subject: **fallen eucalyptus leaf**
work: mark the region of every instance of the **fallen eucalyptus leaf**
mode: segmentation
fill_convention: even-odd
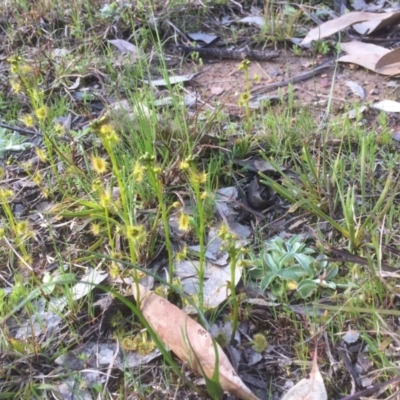
[[[394,23],[395,21],[400,20],[400,12],[384,13],[380,14],[364,12],[352,12],[342,15],[341,17],[328,21],[309,31],[307,35],[301,43],[302,46],[314,41],[323,39],[345,29],[350,26],[355,25],[354,27],[359,33],[364,34],[368,32],[369,34],[386,26]]]
[[[326,400],[328,399],[326,390],[321,373],[320,372],[317,363],[317,351],[315,350],[312,369],[310,374],[310,378],[301,380],[294,386],[283,396],[281,400]]]
[[[237,374],[221,347],[213,341],[211,335],[199,324],[192,319],[184,312],[164,298],[157,295],[139,284],[133,284],[132,287],[133,294],[137,300],[140,299],[140,307],[143,315],[163,342],[184,362],[188,364],[198,374],[212,378],[216,367],[216,362],[218,359],[219,381],[223,390],[241,399],[252,400],[259,400],[243,382]]]
[[[376,109],[381,111],[390,112],[400,112],[400,102],[398,102],[391,100],[382,100],[382,101],[375,103],[370,106],[371,108]]]

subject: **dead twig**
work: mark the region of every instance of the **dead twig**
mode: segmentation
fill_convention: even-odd
[[[197,53],[200,58],[209,59],[218,59],[239,60],[241,61],[247,59],[251,61],[269,61],[279,57],[280,53],[279,51],[262,52],[258,51],[246,50],[231,50],[215,48],[210,48],[206,47],[202,48],[186,46],[177,46],[177,49],[181,51],[186,57],[192,53]]]
[[[312,78],[321,72],[332,67],[338,56],[334,56],[322,64],[316,67],[310,71],[304,73],[290,78],[280,82],[276,82],[269,85],[257,88],[251,90],[251,100],[257,95],[272,91],[273,90],[293,84],[301,82]]]
[[[40,131],[34,131],[23,128],[21,128],[17,126],[13,126],[6,124],[0,122],[0,127],[6,129],[10,130],[26,135],[35,135],[40,134]]]

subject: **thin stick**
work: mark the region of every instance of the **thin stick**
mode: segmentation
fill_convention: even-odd
[[[0,122],[0,127],[6,129],[15,131],[22,134],[29,135],[34,135],[41,134],[41,132],[39,131],[34,131],[23,128],[21,128],[17,126],[13,126],[6,124]]]

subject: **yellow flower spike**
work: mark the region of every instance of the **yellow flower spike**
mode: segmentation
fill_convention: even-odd
[[[133,169],[133,178],[134,178],[136,182],[140,183],[143,182],[144,178],[144,173],[146,169],[146,167],[142,165],[139,161],[136,161],[134,166]]]
[[[200,196],[201,201],[202,200],[206,200],[209,196],[209,193],[207,191],[203,191]]]
[[[102,174],[106,172],[107,170],[107,165],[108,165],[105,159],[101,157],[96,156],[92,156],[91,159],[91,164],[94,171],[98,174]]]
[[[111,278],[115,279],[119,277],[120,275],[120,270],[117,264],[118,263],[112,262],[109,268],[109,271]]]
[[[38,187],[42,181],[43,178],[42,177],[40,173],[38,172],[37,172],[32,176],[32,180]]]
[[[245,104],[249,102],[250,100],[250,98],[249,93],[241,93],[239,99],[239,103],[241,103]]]
[[[11,81],[11,88],[13,92],[17,94],[21,92],[21,84],[19,82],[15,81]]]
[[[99,236],[100,234],[100,229],[101,229],[100,225],[96,223],[93,223],[91,224],[89,229],[91,233],[95,236]]]
[[[107,134],[104,139],[110,146],[112,146],[116,145],[119,141],[120,140],[118,135],[114,129],[113,131]]]
[[[38,108],[35,110],[36,117],[41,121],[45,119],[46,119],[47,115],[48,115],[48,111],[47,107],[43,106]]]
[[[43,102],[44,92],[35,89],[30,92],[31,98],[33,104],[38,105],[43,104]],[[41,108],[45,106],[40,107]]]
[[[47,155],[44,150],[37,147],[35,150],[36,151],[36,155],[39,157],[40,161],[44,162],[44,163],[48,161]]]
[[[21,64],[20,69],[21,73],[25,74],[29,74],[31,73],[33,69],[30,65],[26,64],[22,65]]]
[[[0,188],[0,200],[7,201],[13,197],[14,196],[14,192],[10,189],[4,188]]]
[[[46,199],[49,198],[50,194],[49,190],[45,188],[41,188],[41,191],[45,199],[46,197]]]
[[[185,245],[180,252],[176,253],[176,260],[178,261],[182,261],[186,259],[187,257],[187,249],[186,245]]]
[[[101,124],[101,122],[100,120],[99,122],[101,125],[99,129],[99,131],[100,135],[105,136],[109,135],[110,134],[115,131],[112,125],[108,123]],[[96,130],[96,124],[93,124],[95,126],[94,130],[95,128]]]
[[[155,175],[159,175],[161,172],[162,171],[160,167],[155,167],[154,166],[153,171],[155,174]]]
[[[112,197],[110,193],[105,191],[102,191],[104,192],[100,194],[99,204],[104,208],[108,208],[112,203]]]
[[[189,170],[190,166],[189,162],[188,162],[185,160],[186,161],[182,161],[179,166],[179,168],[183,171],[185,171]]]
[[[181,203],[179,201],[175,201],[177,202],[172,203],[171,207],[177,209],[181,208]]]
[[[181,212],[179,216],[178,222],[178,226],[179,230],[186,232],[190,229],[189,224],[190,220],[189,215],[182,212]]]
[[[132,240],[137,244],[144,244],[146,240],[145,230],[143,226],[141,225],[129,225],[125,227],[125,233],[127,238]]]
[[[58,123],[54,126],[54,130],[57,136],[62,136],[65,132],[65,128],[62,124]]]
[[[15,226],[15,234],[19,236],[23,236],[27,234],[29,231],[29,226],[28,221],[19,221]]]
[[[25,125],[27,127],[33,127],[35,123],[34,117],[30,114],[25,114],[27,115],[22,116],[21,120]]]
[[[238,68],[239,71],[246,70],[247,70],[250,64],[250,61],[247,59],[246,59],[242,61]]]
[[[191,174],[190,178],[192,182],[199,184],[203,184],[206,183],[207,179],[207,175],[203,170],[202,172],[192,171]]]
[[[13,55],[8,58],[7,59],[8,62],[13,65],[18,65],[22,60],[23,59],[19,56],[17,55]]]

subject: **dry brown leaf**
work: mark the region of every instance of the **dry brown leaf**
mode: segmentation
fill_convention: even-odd
[[[344,43],[341,44],[341,49],[349,54],[339,58],[337,61],[356,64],[382,75],[392,76],[399,74],[399,63],[387,65],[379,60],[384,59],[392,51],[376,45],[360,42],[352,41],[354,42]],[[377,65],[384,65],[378,69]]]
[[[314,356],[312,369],[310,374],[310,378],[306,379],[303,379],[290,389],[281,400],[326,400],[328,399],[326,390],[321,373],[320,373],[317,362],[317,351],[315,351]]]
[[[356,55],[375,54],[380,57],[391,51],[383,47],[368,43],[361,42],[357,41],[351,41],[353,42],[341,43],[341,49],[350,55]]]
[[[364,12],[351,12],[333,20],[330,20],[311,30],[303,40],[300,45],[305,45],[310,43],[315,40],[319,40],[332,35],[352,25],[358,26],[360,30],[367,28],[370,33],[381,28],[386,25],[391,24],[396,20],[400,18],[400,12],[395,12],[380,14]],[[375,23],[370,25],[359,24],[366,21]]]
[[[378,61],[375,66],[376,71],[381,74],[386,75],[394,76],[400,74],[400,48],[396,48],[381,57]]]
[[[164,298],[157,295],[143,286],[133,284],[132,286],[133,294],[137,300],[140,295],[140,305],[143,315],[163,342],[184,362],[185,362],[196,372],[201,375],[203,370],[207,377],[211,378],[214,372],[216,361],[216,357],[213,342],[210,334],[199,324],[192,319],[184,312]],[[259,400],[242,381],[233,368],[229,360],[219,345],[215,345],[218,350],[219,368],[219,377],[221,386],[223,390],[232,394],[241,399],[252,400]],[[136,292],[138,286],[140,294]]]
[[[385,27],[389,25],[396,24],[400,21],[400,12],[395,12],[380,14],[376,15],[384,15],[387,17],[382,20],[377,20],[369,21],[357,24],[353,26],[353,29],[357,31],[360,35],[368,35]]]

